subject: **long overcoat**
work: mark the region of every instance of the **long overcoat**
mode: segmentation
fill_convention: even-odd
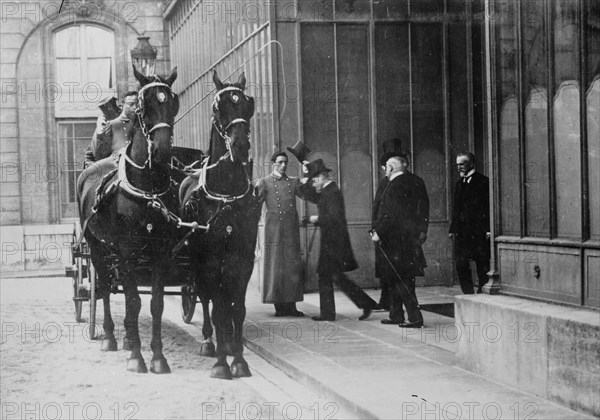
[[[345,214],[345,207],[342,193],[337,186],[335,182],[331,182],[324,187],[322,191],[318,193],[311,187],[304,185],[301,192],[304,198],[317,204],[318,212],[318,225],[320,228],[320,250],[317,273],[321,275],[352,271],[358,268],[358,264],[355,259],[352,249],[347,227],[347,222]]]
[[[422,179],[410,172],[406,172],[390,181],[382,196],[373,227],[381,240],[381,246],[399,274],[406,277],[423,276],[426,263],[422,249],[418,241],[420,233],[427,233],[429,214],[429,201],[425,185]]]
[[[281,177],[271,174],[266,177],[259,179],[256,184],[259,200],[266,204],[265,229],[265,240],[263,256],[264,273],[262,287],[262,303],[285,303],[303,301],[303,265],[301,257],[298,216],[296,206],[296,198],[299,182],[297,178],[289,177],[285,175]]]

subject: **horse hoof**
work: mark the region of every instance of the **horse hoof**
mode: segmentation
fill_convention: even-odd
[[[248,366],[247,362],[243,361],[233,361],[231,367],[232,376],[236,378],[248,377],[252,376]]]
[[[231,380],[232,378],[231,370],[227,364],[223,365],[214,365],[212,369],[211,376],[213,378],[220,379],[224,379]]]
[[[102,342],[101,351],[105,352],[110,351],[117,351],[117,344],[116,340],[113,338],[111,339],[104,339]]]
[[[143,359],[142,358],[138,359],[132,358],[134,359],[128,359],[127,366],[127,371],[133,372],[136,373],[147,373],[148,371],[145,363]]]
[[[159,374],[167,374],[171,373],[171,371],[166,359],[163,356],[162,358],[154,359],[151,360],[151,365],[150,370],[152,373]]]
[[[212,343],[201,343],[200,355],[207,357],[215,357],[216,355],[215,345]]]
[[[133,343],[126,339],[124,339],[122,349],[126,351],[132,351],[133,349]]]

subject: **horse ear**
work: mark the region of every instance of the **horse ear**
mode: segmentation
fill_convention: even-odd
[[[151,79],[148,78],[144,76],[144,75],[137,71],[135,65],[132,65],[134,73],[135,78],[137,79],[141,86],[143,86],[151,82]]]
[[[170,86],[172,86],[177,77],[177,67],[175,67],[172,71],[170,76],[166,79],[165,83],[169,85]]]
[[[243,71],[238,80],[238,83],[241,89],[244,90],[245,88],[246,80],[245,75],[245,71],[244,73]]]
[[[222,90],[223,88],[223,84],[219,78],[217,74],[216,69],[213,74],[213,81],[218,90]]]

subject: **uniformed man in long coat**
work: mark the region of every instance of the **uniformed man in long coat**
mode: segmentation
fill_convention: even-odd
[[[423,321],[415,291],[415,276],[422,276],[426,263],[421,247],[427,236],[429,213],[429,202],[425,185],[422,179],[408,171],[408,155],[396,151],[386,153],[382,157],[386,162],[389,185],[383,193],[373,227],[373,241],[377,242],[389,260],[384,269],[383,276],[390,285],[391,303],[389,319],[381,321],[385,324],[397,324],[401,327],[423,327]],[[408,322],[404,320],[403,303],[407,310]]]
[[[262,303],[274,303],[276,316],[303,316],[304,314],[296,309],[296,302],[303,301],[303,294],[304,290],[302,270],[303,266],[300,253],[299,225],[296,204],[296,196],[298,192],[299,180],[286,174],[288,163],[288,158],[285,152],[277,152],[272,156],[273,168],[272,173],[257,181],[258,199],[266,204],[264,260],[264,273],[262,287]]]
[[[134,120],[136,117],[135,111],[138,103],[138,93],[134,91],[130,91],[125,94],[121,114],[116,118],[107,122],[103,116],[99,117],[97,123],[97,127],[92,137],[91,150],[96,161],[97,161],[116,154],[131,141],[131,136]]]
[[[309,221],[320,227],[320,251],[317,272],[319,276],[320,315],[311,317],[317,321],[334,321],[336,316],[333,283],[338,284],[341,289],[356,306],[364,311],[359,320],[367,319],[377,304],[363,290],[349,279],[344,273],[354,270],[359,267],[354,257],[347,228],[344,203],[342,194],[335,182],[329,179],[330,169],[326,167],[321,158],[307,164],[307,177],[311,180],[302,186],[300,192],[302,197],[317,204],[318,214],[310,216]]]

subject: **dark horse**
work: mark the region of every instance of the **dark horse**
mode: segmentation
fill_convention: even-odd
[[[161,321],[164,305],[163,296],[165,279],[169,278],[171,263],[171,252],[181,234],[178,228],[178,200],[176,188],[172,185],[169,168],[174,118],[179,108],[178,96],[170,89],[177,75],[176,68],[168,78],[157,76],[148,78],[139,73],[134,67],[135,78],[140,82],[139,101],[133,128],[127,135],[131,142],[119,154],[102,160],[83,171],[78,180],[78,201],[83,234],[90,247],[92,261],[98,273],[97,286],[98,297],[103,297],[105,337],[102,344],[102,351],[113,351],[118,349],[114,334],[114,325],[110,312],[110,293],[117,279],[122,282],[126,303],[124,350],[131,350],[126,370],[145,374],[147,370],[142,354],[138,326],[138,318],[141,307],[138,285],[152,285],[151,313],[153,318],[151,347],[153,352],[150,370],[155,373],[170,373],[170,369],[162,352]],[[150,281],[146,280],[149,271]]]
[[[212,316],[216,331],[216,363],[213,367],[211,377],[225,379],[252,376],[247,363],[243,357],[242,332],[246,313],[245,298],[248,283],[252,273],[260,210],[251,181],[252,165],[249,161],[249,143],[250,120],[254,112],[254,99],[244,94],[246,80],[243,73],[236,84],[222,84],[215,71],[213,78],[217,91],[213,104],[213,116],[209,155],[200,171],[182,182],[179,193],[182,219],[210,226],[204,233],[196,233],[190,238],[189,249],[192,261],[192,269],[196,289],[201,297],[205,311],[205,319],[203,330],[205,341],[212,335],[212,329],[207,318],[207,298],[213,301]],[[229,352],[234,358],[230,369],[226,358]]]

